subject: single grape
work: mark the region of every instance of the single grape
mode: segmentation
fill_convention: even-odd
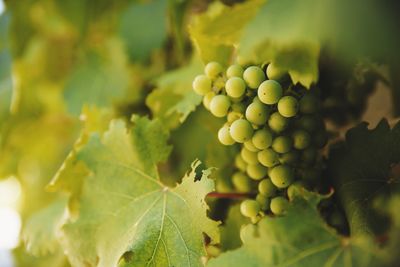
[[[216,180],[216,186],[215,184],[216,190],[217,192],[226,193],[232,192],[233,191],[233,187],[230,179],[229,179],[230,177],[223,176],[219,176]]]
[[[192,86],[196,94],[204,96],[202,95],[204,95],[211,91],[212,87],[211,80],[205,75],[197,75],[193,81]]]
[[[274,63],[270,63],[267,67],[266,72],[268,79],[273,80],[278,80],[282,78],[286,73],[285,71],[277,67],[276,66]]]
[[[283,92],[281,85],[277,82],[273,80],[265,80],[267,81],[262,82],[258,89],[257,93],[260,100],[262,102],[266,104],[271,105],[278,103],[278,101],[282,98]]]
[[[277,189],[273,183],[272,183],[270,179],[264,179],[260,181],[258,185],[258,189],[261,194],[267,197],[271,197],[275,196]]]
[[[260,84],[265,80],[265,75],[262,69],[256,66],[251,66],[247,68],[246,69],[243,74],[243,77],[245,81],[249,88],[253,89],[257,89]]]
[[[226,145],[233,145],[235,142],[230,135],[229,128],[229,126],[228,125],[224,125],[223,127],[219,129],[218,134],[218,140],[219,140],[221,144]]]
[[[203,103],[204,107],[208,110],[210,109],[210,104],[213,97],[216,96],[215,92],[211,91],[207,93],[206,93],[204,97],[203,98]]]
[[[256,125],[262,125],[266,123],[268,118],[269,112],[269,108],[265,105],[261,103],[256,102],[252,102],[247,108],[245,114],[247,120]]]
[[[227,115],[229,108],[231,103],[228,97],[224,95],[217,95],[213,97],[210,103],[210,110],[213,115],[217,117],[223,117]]]
[[[272,142],[272,133],[268,129],[264,128],[256,131],[255,132],[252,138],[252,142],[255,147],[260,150],[266,149],[267,148],[271,146]]]
[[[275,167],[271,170],[269,175],[272,182],[276,187],[281,188],[285,188],[287,187],[293,182],[294,178],[294,171],[289,165],[283,164]]]
[[[231,97],[229,97],[232,103],[239,103],[243,102],[244,96],[242,96],[237,98]]]
[[[287,136],[278,136],[273,140],[272,145],[273,150],[277,152],[278,153],[286,153],[290,151],[292,147],[293,143],[291,138]]]
[[[246,85],[243,79],[238,77],[233,77],[228,79],[225,85],[226,93],[227,91],[228,96],[236,98],[238,98],[244,95],[246,89]]]
[[[226,72],[226,74],[228,78],[237,77],[242,77],[244,71],[242,67],[239,65],[236,64],[229,66]]]
[[[252,126],[249,121],[248,121],[244,119],[239,119],[235,121],[231,124],[230,131],[231,136],[235,141],[239,143],[243,143],[251,139],[254,131]]]
[[[287,188],[287,195],[290,200],[292,200],[298,196],[301,196],[303,188],[305,188],[305,185],[303,181],[297,181],[293,183]]]
[[[204,71],[207,76],[211,79],[213,79],[217,77],[217,76],[223,72],[223,67],[217,62],[210,62],[205,66],[205,70]]]
[[[256,152],[252,152],[247,149],[244,147],[242,147],[240,154],[244,161],[248,164],[256,164],[258,163],[257,154]],[[247,170],[247,165],[246,168]]]
[[[287,199],[281,196],[277,196],[279,197],[272,198],[270,204],[270,208],[273,214],[278,215],[285,215],[289,207],[289,203]]]
[[[227,122],[231,123],[243,117],[243,114],[235,111],[232,111],[228,113],[227,118]]]
[[[233,111],[243,114],[245,113],[246,107],[243,103],[236,103],[232,104],[232,111]]]
[[[247,199],[242,202],[240,206],[240,210],[243,216],[251,218],[254,217],[256,217],[261,210],[261,208],[258,202],[254,200],[250,199]]]
[[[277,108],[278,108],[278,112],[283,116],[288,118],[293,117],[297,114],[298,110],[298,102],[296,98],[292,96],[284,96],[279,100]]]
[[[270,199],[264,195],[262,194],[257,194],[256,199],[256,201],[260,204],[261,210],[265,210],[269,209],[270,203]]]
[[[302,151],[301,157],[301,161],[303,164],[310,165],[314,164],[315,161],[317,157],[318,152],[317,151],[314,147],[309,147]]]
[[[259,96],[255,96],[252,101],[254,103],[255,102],[261,104],[263,104],[258,97]]]
[[[259,162],[263,165],[267,167],[272,167],[278,164],[279,164],[279,157],[277,153],[274,150],[270,149],[266,149],[257,153],[257,157]]]
[[[252,142],[251,138],[250,140],[249,140],[245,142],[244,143],[244,147],[249,150],[253,152],[258,152],[259,150],[260,149],[256,148]]]
[[[293,144],[294,148],[301,150],[305,149],[306,148],[310,145],[311,141],[311,137],[310,134],[303,130],[297,130],[293,132],[292,136],[293,140]]]
[[[240,170],[240,171],[245,172],[247,167],[247,164],[242,157],[240,153],[235,156],[235,167]]]
[[[289,125],[289,120],[277,112],[275,112],[269,117],[268,124],[269,126],[274,132],[279,133],[285,130]]]
[[[319,109],[319,102],[316,96],[310,93],[307,93],[300,99],[299,104],[299,109],[301,113],[306,114],[311,114],[317,112]]]
[[[250,178],[254,179],[255,180],[259,180],[263,178],[267,175],[268,169],[264,166],[258,163],[254,164],[249,164],[247,167],[246,172]]]
[[[288,152],[280,155],[279,158],[279,162],[282,164],[289,164],[293,165],[297,163],[300,157],[299,152],[295,150],[292,150]]]
[[[246,174],[242,172],[237,172],[233,174],[232,178],[232,182],[234,186],[238,192],[244,192],[242,193],[250,192],[252,188],[252,182]]]

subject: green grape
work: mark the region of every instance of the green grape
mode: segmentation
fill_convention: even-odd
[[[258,189],[261,194],[267,197],[271,197],[275,196],[277,189],[273,183],[272,183],[270,179],[264,179],[260,181],[258,185]]]
[[[230,135],[229,128],[229,126],[228,125],[224,125],[223,127],[219,129],[218,134],[218,140],[219,140],[221,144],[226,145],[233,145],[235,142]]]
[[[208,110],[210,109],[210,104],[213,97],[216,96],[215,92],[211,91],[207,93],[206,93],[204,97],[203,98],[203,103],[204,107]]]
[[[268,80],[263,82],[262,82],[258,89],[257,94],[258,92],[258,97],[260,100],[262,102],[269,105],[276,104],[282,98],[283,92],[281,85],[277,82],[273,80]]]
[[[277,112],[275,112],[269,117],[268,124],[269,126],[274,132],[279,133],[285,130],[289,125],[289,120]]]
[[[294,148],[301,150],[305,149],[306,148],[310,145],[311,141],[311,137],[310,134],[303,130],[296,130],[292,135],[293,140],[293,144]]]
[[[272,167],[278,164],[279,164],[279,157],[277,153],[274,150],[270,149],[266,149],[257,153],[257,157],[259,162],[263,165],[267,167]]]
[[[258,163],[257,154],[256,152],[252,152],[247,149],[244,147],[242,147],[240,154],[243,160],[248,164],[256,164]],[[246,168],[247,170],[247,165]]]
[[[305,185],[303,181],[297,181],[293,183],[287,188],[287,195],[290,200],[292,200],[298,196],[301,196],[301,193]]]
[[[298,102],[296,98],[292,96],[284,96],[279,100],[277,108],[278,108],[278,112],[283,116],[288,118],[293,117],[297,114],[298,110]]]
[[[193,81],[192,86],[196,94],[200,95],[204,95],[211,91],[212,87],[212,84],[210,79],[205,75],[197,75]]]
[[[272,182],[276,187],[281,188],[285,188],[287,187],[293,182],[294,178],[294,172],[292,168],[288,165],[284,164],[283,165],[279,165],[275,167],[271,170],[269,175]]]
[[[214,79],[215,78],[220,74],[223,72],[223,67],[217,62],[209,62],[205,67],[205,73],[210,79]]]
[[[247,199],[242,202],[240,206],[240,210],[243,216],[251,218],[256,217],[261,210],[260,204],[256,201],[251,199]]]
[[[312,165],[315,161],[317,157],[317,153],[318,154],[316,149],[312,147],[309,147],[302,151],[301,158],[301,162],[308,165]]]
[[[244,95],[246,89],[246,85],[242,78],[237,77],[233,77],[228,79],[225,85],[226,93],[227,91],[228,96],[236,98],[238,98]]]
[[[278,215],[285,215],[289,207],[289,201],[285,198],[281,196],[277,196],[279,197],[272,198],[270,204],[270,208],[273,214]]]
[[[264,166],[258,163],[254,164],[249,164],[247,167],[246,172],[250,178],[254,179],[255,180],[259,180],[263,178],[267,175],[268,169]]]
[[[327,144],[328,138],[327,134],[325,130],[319,130],[321,131],[317,131],[313,137],[314,144],[319,148],[322,148]]]
[[[297,163],[300,157],[299,152],[295,150],[292,150],[288,152],[280,155],[279,158],[279,162],[282,164],[291,164],[293,165]]]
[[[249,88],[253,89],[257,89],[260,84],[265,80],[265,75],[262,69],[256,66],[251,66],[247,68],[246,69],[243,74],[243,77],[245,81]]]
[[[311,114],[317,112],[319,109],[319,102],[317,98],[317,97],[310,93],[307,93],[300,99],[299,104],[299,109],[301,113],[307,114]]]
[[[213,115],[217,117],[223,117],[227,115],[231,103],[228,97],[224,95],[217,95],[213,97],[210,103],[210,110]]]
[[[237,98],[231,97],[229,97],[232,103],[239,103],[243,102],[244,96],[242,96]]]
[[[247,164],[246,161],[244,161],[241,155],[242,154],[237,154],[235,157],[235,161],[234,163],[236,168],[243,172],[245,172],[247,168]]]
[[[240,113],[235,111],[232,111],[228,113],[227,118],[227,122],[231,123],[243,117],[243,114]]]
[[[233,111],[243,114],[245,113],[246,107],[243,103],[236,103],[232,104],[232,111]]]
[[[242,172],[237,172],[233,174],[232,178],[232,182],[234,186],[238,192],[244,192],[242,193],[250,192],[252,188],[252,182],[246,174]]]
[[[272,145],[273,150],[277,152],[278,153],[286,153],[290,151],[292,147],[293,143],[291,138],[287,136],[278,136],[273,140]]]
[[[230,131],[231,136],[235,141],[239,143],[243,143],[251,139],[254,131],[252,126],[249,121],[248,121],[244,119],[238,119],[231,124]]]
[[[272,142],[272,134],[268,129],[264,128],[256,131],[255,132],[252,138],[252,142],[255,147],[260,150],[266,149],[267,148],[271,146]]]
[[[267,67],[266,72],[268,79],[273,80],[278,80],[282,78],[286,73],[285,71],[277,67],[276,67],[274,63],[270,63]]]
[[[256,125],[262,125],[266,123],[268,118],[269,112],[269,108],[265,105],[261,103],[257,102],[252,102],[247,108],[245,114],[247,120]]]
[[[220,176],[215,180],[216,182],[216,186],[215,184],[216,190],[217,192],[226,193],[232,192],[233,191],[233,187],[229,178],[229,177],[224,176]]]
[[[256,148],[252,142],[252,140],[247,140],[249,141],[244,142],[244,147],[249,150],[253,152],[257,152],[260,150]]]
[[[243,225],[240,230],[240,237],[241,241],[245,244],[249,242],[252,242],[258,231],[258,227],[256,225],[252,224],[245,224],[247,225]]]
[[[270,199],[264,195],[262,194],[257,194],[256,199],[256,200],[260,205],[261,210],[265,210],[269,209],[270,203]]]
[[[244,71],[242,67],[239,65],[236,64],[229,66],[226,72],[226,74],[228,78],[237,77],[242,77]]]
[[[315,131],[317,128],[319,123],[317,118],[311,115],[302,115],[297,122],[297,126],[311,133]]]

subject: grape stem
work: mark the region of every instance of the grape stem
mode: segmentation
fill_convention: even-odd
[[[208,194],[207,193],[207,197],[212,198],[229,199],[246,199],[255,195],[254,193],[224,193],[216,192],[212,192]]]

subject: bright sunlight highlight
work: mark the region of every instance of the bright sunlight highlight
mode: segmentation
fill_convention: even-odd
[[[18,245],[18,241],[21,224],[21,220],[18,212],[11,208],[6,207],[2,207],[0,210],[0,249],[10,249],[14,248]]]

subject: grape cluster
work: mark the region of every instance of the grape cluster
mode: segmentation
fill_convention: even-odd
[[[282,216],[287,210],[289,203],[290,187],[296,180],[301,183],[311,182],[320,176],[321,169],[321,162],[318,151],[325,145],[327,138],[323,120],[318,116],[319,100],[313,91],[291,84],[286,73],[278,68],[273,64],[243,67],[237,64],[229,66],[226,70],[218,62],[210,62],[205,67],[205,74],[198,75],[193,82],[193,88],[196,93],[203,96],[203,105],[216,117],[226,117],[226,123],[218,130],[218,140],[224,145],[240,144],[240,150],[235,159],[235,166],[237,170],[232,177],[232,183],[238,192],[249,193],[258,191],[255,199],[248,199],[243,201],[240,208],[243,215],[255,220],[267,212]]]

